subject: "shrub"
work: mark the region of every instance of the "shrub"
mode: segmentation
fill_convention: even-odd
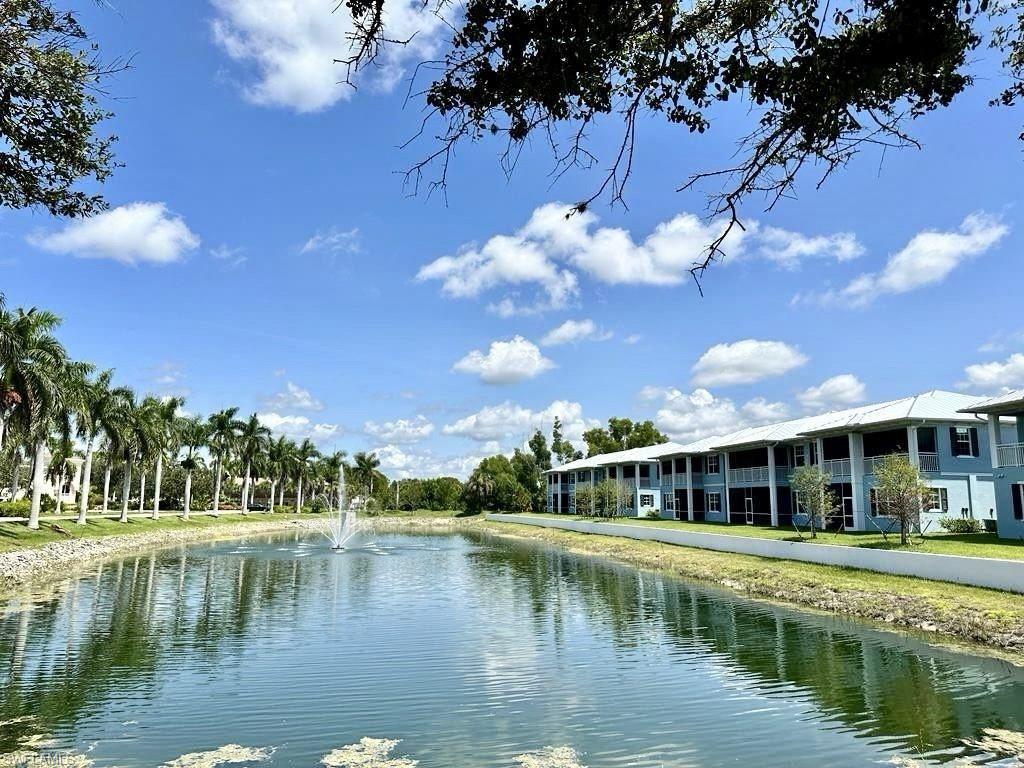
[[[289,504],[274,505],[274,513],[293,514],[295,511],[294,505]]]
[[[0,502],[0,517],[26,517],[30,514],[31,502],[29,499],[21,499],[16,501],[12,501]]]
[[[328,511],[329,507],[325,499],[321,496],[317,496],[309,503],[309,512],[316,514],[321,514]]]
[[[949,516],[939,518],[940,525],[948,532],[958,534],[979,533],[983,531],[983,526],[979,520],[972,518],[965,518]]]
[[[660,510],[656,508],[651,508],[645,511],[645,518],[650,519],[660,519],[661,515]]]

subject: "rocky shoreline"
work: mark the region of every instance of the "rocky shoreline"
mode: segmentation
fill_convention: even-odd
[[[210,527],[189,528],[178,530],[159,530],[98,538],[69,539],[0,554],[0,596],[26,584],[64,578],[98,561],[136,553],[143,550],[171,547],[194,542],[238,538],[244,536],[297,530],[316,530],[320,524],[320,520],[314,518],[306,520],[277,520],[259,519]],[[373,530],[459,528],[479,524],[474,521],[457,518],[403,517],[370,518],[366,524]]]

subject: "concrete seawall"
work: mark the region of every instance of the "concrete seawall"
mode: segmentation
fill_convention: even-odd
[[[487,520],[560,529],[590,534],[619,536],[640,540],[648,540],[689,547],[859,569],[1024,593],[1024,561],[911,552],[816,544],[804,541],[791,541],[691,531],[683,529],[588,520],[527,517],[511,514],[489,514]]]

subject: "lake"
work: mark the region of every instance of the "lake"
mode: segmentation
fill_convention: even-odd
[[[1001,660],[945,649],[918,637],[882,631],[864,624],[743,599],[715,589],[538,545],[466,533],[363,535],[354,551],[332,553],[324,540],[304,534],[267,536],[162,550],[93,567],[79,578],[6,602],[0,619],[0,754],[23,752],[34,742],[44,757],[73,751],[98,766],[227,765],[236,744],[235,765],[316,766],[334,751],[370,738],[400,740],[387,763],[336,752],[328,765],[411,765],[396,758],[419,761],[420,768],[552,766],[864,766],[910,758],[923,764],[961,759],[1016,765],[994,730],[1024,732],[1024,670]],[[525,754],[566,747],[531,763]]]

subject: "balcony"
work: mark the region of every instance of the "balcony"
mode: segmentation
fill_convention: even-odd
[[[997,446],[997,457],[998,467],[1024,467],[1024,443],[1013,443],[1011,444],[1002,444]]]
[[[840,459],[824,460],[822,463],[822,469],[833,478],[850,477],[852,474],[852,466],[850,458],[842,458]]]
[[[924,472],[939,472],[939,462],[937,453],[929,453],[921,452],[918,454],[920,470]],[[864,474],[874,474],[876,467],[881,465],[887,456],[873,456],[864,458]],[[894,455],[909,460],[909,455],[905,453],[889,454]]]
[[[769,467],[765,466],[761,467],[755,467],[730,469],[728,473],[728,480],[730,484],[747,483],[765,483],[769,482]]]

